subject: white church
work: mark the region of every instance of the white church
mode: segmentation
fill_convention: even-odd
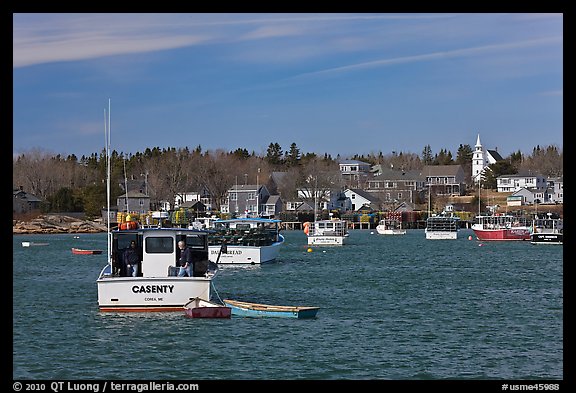
[[[480,136],[478,134],[472,161],[472,180],[477,184],[480,180],[485,170],[488,166],[497,162],[503,160],[499,153],[495,150],[484,149],[480,141]]]

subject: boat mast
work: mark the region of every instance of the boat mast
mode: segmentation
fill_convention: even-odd
[[[127,214],[129,214],[128,197],[128,190],[127,177],[125,161],[125,157],[123,157],[124,176],[125,184],[125,200],[126,210]]]
[[[481,182],[481,178],[478,179],[479,194],[478,213],[479,217],[481,214]]]
[[[109,101],[108,112],[104,108],[105,128],[105,142],[106,166],[107,188],[107,249],[108,263],[112,264],[111,252],[110,219],[110,195],[111,191],[110,182],[110,145],[111,141],[110,128],[110,98]]]
[[[314,198],[314,221],[317,221],[317,192],[318,194],[317,185],[317,174],[315,177]]]

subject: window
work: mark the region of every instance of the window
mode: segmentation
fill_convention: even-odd
[[[145,245],[146,253],[150,254],[159,253],[170,253],[174,252],[174,239],[171,237],[147,237]]]
[[[237,193],[230,193],[230,200],[234,200],[233,201],[237,200]]]
[[[205,245],[205,241],[206,237],[205,236],[197,235],[187,235],[186,238],[186,245],[189,247],[199,249],[197,248],[203,249]]]

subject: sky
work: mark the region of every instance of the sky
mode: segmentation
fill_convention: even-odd
[[[270,143],[277,143],[286,152],[294,142],[301,152],[345,158],[355,155],[410,153],[420,155],[428,144],[436,155],[441,149],[450,150],[455,158],[459,145],[475,145],[478,134],[485,149],[496,149],[504,157],[519,151],[530,155],[534,147],[554,145],[563,150],[563,15],[544,13],[349,13],[254,13],[101,14],[81,13],[13,13],[13,156],[35,150],[53,154],[84,156],[103,151],[105,144],[105,119],[109,109],[112,149],[129,155],[150,148],[184,147],[231,151],[239,148],[264,156]]]

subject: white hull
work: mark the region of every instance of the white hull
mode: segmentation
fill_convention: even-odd
[[[101,311],[181,311],[185,304],[196,297],[206,300],[210,300],[211,294],[211,285],[212,277],[159,277],[155,278],[139,277],[107,277],[103,275],[97,280],[98,292],[98,303]]]
[[[406,230],[404,229],[391,229],[379,228],[377,225],[376,229],[378,234],[385,235],[404,235],[406,234]]]
[[[437,240],[452,240],[457,239],[457,236],[458,232],[440,231],[426,231],[426,239]]]
[[[336,236],[320,235],[318,236],[308,236],[308,245],[344,245],[346,242],[347,236]]]
[[[255,246],[227,245],[227,253],[220,253],[220,259],[218,260],[218,256],[221,246],[219,245],[213,245],[209,246],[209,260],[219,264],[259,264],[269,262],[274,260],[278,257],[283,240],[282,242],[273,243],[271,246]]]

